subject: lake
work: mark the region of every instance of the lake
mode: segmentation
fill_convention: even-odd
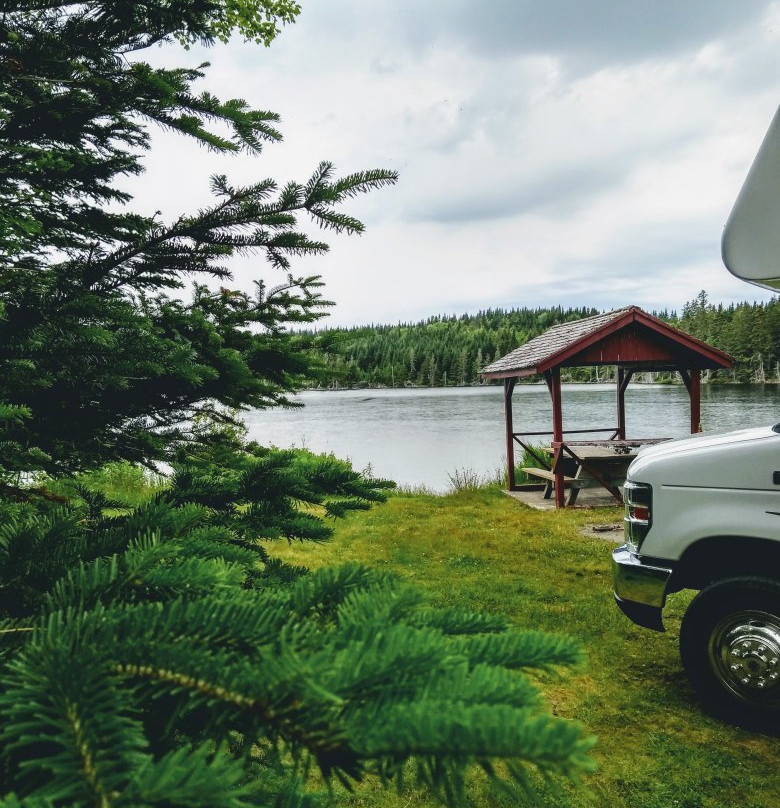
[[[503,392],[500,386],[465,388],[366,389],[343,391],[311,391],[295,396],[305,407],[249,411],[244,417],[252,440],[282,448],[304,447],[316,452],[329,452],[351,461],[357,470],[369,467],[374,476],[393,479],[400,485],[444,492],[450,488],[450,475],[464,468],[490,478],[505,467]],[[780,422],[780,386],[714,386],[702,385],[702,427],[708,433]],[[689,397],[683,385],[631,385],[626,392],[627,437],[681,437],[689,434]],[[563,384],[564,429],[611,427],[616,423],[614,384]],[[517,385],[513,397],[515,432],[552,430],[551,400],[545,385]]]

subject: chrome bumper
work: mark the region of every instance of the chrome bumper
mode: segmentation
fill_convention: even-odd
[[[614,594],[617,605],[632,621],[641,626],[663,632],[662,610],[665,603],[667,585],[672,573],[672,568],[651,565],[644,562],[624,544],[612,552],[612,566]]]

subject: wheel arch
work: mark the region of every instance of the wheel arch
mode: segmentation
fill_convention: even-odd
[[[675,566],[668,591],[676,591],[687,588],[700,590],[717,580],[744,576],[757,576],[780,581],[780,541],[763,538],[723,535],[700,539],[687,548]]]

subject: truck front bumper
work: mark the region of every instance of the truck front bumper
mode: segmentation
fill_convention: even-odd
[[[662,610],[665,603],[667,586],[673,570],[669,567],[656,566],[648,563],[630,550],[627,545],[622,545],[612,552],[612,566],[614,593],[616,603],[626,616],[638,625],[658,631],[663,631]]]

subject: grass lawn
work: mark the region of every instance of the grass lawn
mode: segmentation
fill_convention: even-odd
[[[386,504],[337,522],[335,539],[326,545],[278,545],[271,551],[283,559],[312,568],[352,560],[383,566],[414,582],[440,604],[460,605],[507,615],[517,626],[568,634],[580,639],[587,652],[587,667],[560,677],[544,676],[539,680],[554,713],[578,721],[599,738],[594,753],[599,770],[585,779],[580,789],[546,793],[541,803],[552,808],[595,806],[631,808],[780,808],[780,741],[729,727],[703,714],[695,704],[678,658],[677,636],[688,593],[673,595],[666,611],[667,633],[661,634],[634,627],[615,607],[611,594],[610,555],[617,533],[595,538],[582,534],[587,525],[619,522],[623,514],[617,509],[538,512],[515,502],[494,488],[439,497],[420,494],[394,494]],[[411,808],[438,804],[423,794],[385,792],[373,783],[365,783],[354,794],[338,793],[337,804],[347,806]],[[474,806],[504,805],[476,776],[472,790]]]

